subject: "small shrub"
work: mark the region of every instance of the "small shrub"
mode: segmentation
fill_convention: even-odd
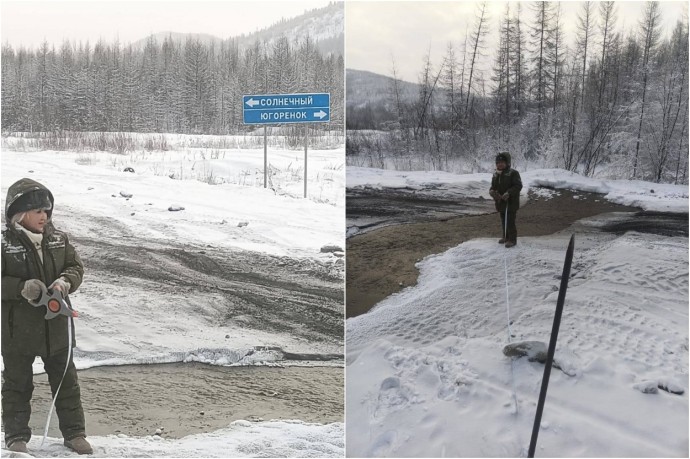
[[[93,158],[89,155],[77,155],[79,156],[75,159],[75,163],[79,165],[92,165],[93,163]]]

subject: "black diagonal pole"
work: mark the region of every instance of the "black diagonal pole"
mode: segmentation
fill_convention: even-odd
[[[535,450],[547,391],[560,324],[570,272],[574,248],[574,235],[572,235],[567,249],[561,281],[556,310],[553,325],[542,382],[535,418],[528,454],[528,458],[533,458]]]

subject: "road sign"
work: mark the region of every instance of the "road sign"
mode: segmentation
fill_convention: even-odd
[[[330,93],[314,93],[312,94],[291,94],[269,95],[243,95],[243,116],[245,124],[274,124],[297,123],[330,122]]]

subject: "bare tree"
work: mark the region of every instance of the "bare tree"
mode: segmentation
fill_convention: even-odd
[[[607,82],[607,76],[606,72],[607,66],[607,54],[616,18],[615,3],[614,1],[604,1],[599,4],[600,24],[600,34],[602,38],[601,49],[601,55],[599,67],[601,75],[599,79],[600,83],[599,89],[598,104],[602,105],[602,99]]]
[[[580,88],[585,89],[585,80],[587,72],[587,61],[588,53],[594,30],[594,7],[592,1],[585,1],[582,5],[577,18],[577,34],[576,38],[577,54],[581,56],[581,64],[579,68],[581,72],[581,81]],[[580,107],[583,107],[582,101],[584,101],[584,96],[580,101]]]
[[[427,138],[429,125],[429,118],[434,116],[431,110],[432,101],[436,87],[443,70],[443,64],[434,77],[433,67],[431,61],[430,49],[424,59],[424,67],[419,78],[419,98],[417,104],[417,121],[414,130],[414,138],[423,140]]]
[[[458,97],[458,65],[455,51],[451,42],[449,42],[447,48],[447,53],[443,63],[444,70],[442,80],[443,86],[446,92],[446,98],[447,108],[446,113],[447,121],[447,125],[449,129],[450,146],[446,155],[446,165],[448,162],[448,156],[456,151],[456,140],[459,129],[460,131],[461,115],[461,103]]]
[[[565,47],[561,19],[561,4],[557,2],[556,9],[553,15],[553,21],[552,26],[549,30],[550,39],[547,50],[548,61],[552,68],[552,79],[551,86],[553,111],[555,111],[558,105],[561,88],[562,69],[564,63]]]
[[[681,127],[684,123],[680,116],[682,110],[685,117],[687,110],[687,96],[688,38],[686,25],[679,21],[670,42],[660,54],[664,54],[660,59],[663,63],[663,71],[661,77],[661,88],[656,88],[658,93],[658,104],[661,114],[653,117],[651,135],[656,147],[650,154],[650,158],[653,168],[653,177],[656,182],[661,182],[672,152],[671,144],[680,121]]]
[[[510,52],[511,48],[512,19],[510,15],[510,4],[506,5],[506,12],[500,24],[499,34],[499,45],[497,54],[495,59],[493,72],[494,76],[493,79],[495,86],[493,93],[495,100],[496,108],[502,123],[509,125],[511,122],[511,97],[512,93],[511,88],[511,71],[510,66],[511,60],[511,56]]]
[[[459,92],[460,104],[462,105],[465,99],[464,95],[465,79],[466,62],[467,58],[468,31],[467,26],[465,30],[465,35],[462,49],[463,57],[460,69],[460,94]],[[461,113],[464,114],[465,110],[460,106]]]
[[[443,86],[446,91],[447,101],[447,115],[449,119],[449,123],[452,130],[456,129],[459,116],[458,91],[458,65],[457,60],[452,42],[449,42],[447,46],[447,51],[443,66],[445,70],[443,73],[442,80]]]
[[[520,118],[524,113],[525,100],[527,96],[527,62],[525,58],[526,49],[525,40],[525,34],[523,30],[523,23],[521,19],[521,5],[518,1],[515,16],[512,21],[512,26],[510,35],[509,52],[509,60],[510,72],[513,76],[512,81],[513,81],[511,98],[514,102],[516,114]]]
[[[534,55],[532,59],[533,65],[533,90],[538,112],[537,123],[537,137],[540,137],[542,120],[544,114],[544,108],[546,101],[546,89],[548,84],[550,72],[546,56],[549,38],[550,23],[552,19],[551,10],[551,3],[544,1],[534,4],[535,22],[532,28],[531,36]]]
[[[638,129],[634,159],[633,164],[632,179],[637,177],[638,160],[646,100],[649,71],[648,65],[650,58],[659,39],[659,24],[661,17],[658,3],[653,1],[647,1],[643,19],[640,25],[640,31],[644,42],[642,68],[643,77],[642,88],[642,96]]]
[[[395,62],[395,58],[391,55],[391,70],[392,78],[389,89],[393,102],[395,108],[395,112],[397,116],[397,124],[403,133],[407,133],[407,126],[405,122],[405,108],[403,103],[400,85],[400,80],[398,77],[397,67]],[[406,138],[407,134],[403,134]]]
[[[579,96],[581,91],[580,82],[579,68],[575,63],[576,69],[570,73],[570,77],[566,79],[566,94],[565,101],[569,101],[564,106],[563,114],[565,121],[563,125],[565,132],[562,138],[562,157],[564,166],[566,170],[575,170],[577,163],[575,160],[575,141],[577,133],[578,121],[578,107],[580,98]]]
[[[472,82],[475,71],[475,65],[481,53],[483,45],[483,40],[488,31],[486,25],[488,18],[486,14],[486,2],[482,2],[479,7],[479,12],[475,19],[473,31],[470,36],[470,42],[472,50],[471,55],[468,82],[467,86],[466,107],[466,117],[468,117],[470,112],[470,99],[472,92]]]

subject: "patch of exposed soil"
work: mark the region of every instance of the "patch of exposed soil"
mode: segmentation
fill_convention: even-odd
[[[163,429],[163,437],[179,438],[188,435],[214,431],[226,427],[235,420],[298,420],[321,423],[344,422],[344,370],[340,367],[219,367],[195,363],[177,364],[137,365],[92,368],[78,372],[88,435],[124,434],[130,436],[142,436],[153,435],[159,427]],[[47,376],[42,374],[34,377],[36,387],[32,402],[31,426],[35,435],[42,435],[45,421],[50,404]],[[60,438],[57,420],[54,414],[49,435]]]

